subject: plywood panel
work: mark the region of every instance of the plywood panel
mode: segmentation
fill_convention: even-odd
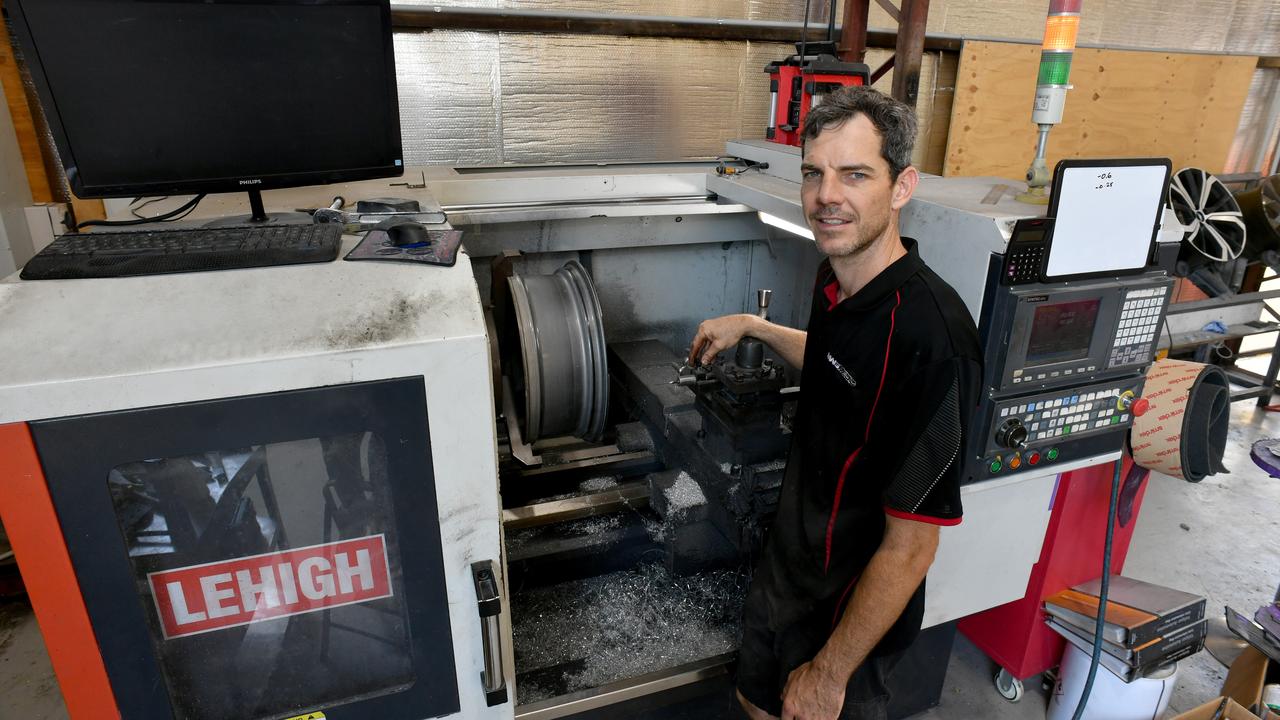
[[[1066,157],[1169,156],[1175,168],[1193,166],[1220,173],[1225,165],[1256,64],[1256,57],[1182,54],[1158,52],[1081,49],[1076,52],[1063,121],[1051,132],[1047,154],[1049,166]],[[1022,177],[1034,154],[1037,127],[1029,120],[1041,48],[1035,45],[968,41],[961,54],[944,169],[946,175]]]

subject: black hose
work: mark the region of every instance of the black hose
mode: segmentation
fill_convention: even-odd
[[[801,74],[803,77],[803,70],[804,66],[807,40],[807,32],[810,9],[810,0],[806,0],[804,8],[804,16],[802,24],[801,40],[799,49]]]
[[[1073,716],[1073,720],[1081,720],[1089,698],[1101,657],[1109,586],[1111,558],[1119,495],[1121,470],[1123,462],[1122,458],[1116,460],[1109,505],[1107,526],[1104,547],[1103,570],[1099,595],[1097,618],[1095,624],[1091,663],[1086,682],[1079,701]]]

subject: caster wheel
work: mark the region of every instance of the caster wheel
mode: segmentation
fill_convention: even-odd
[[[997,690],[1003,698],[1012,703],[1016,703],[1023,697],[1024,689],[1022,681],[1013,677],[1005,670],[1001,669],[994,677],[994,683]]]

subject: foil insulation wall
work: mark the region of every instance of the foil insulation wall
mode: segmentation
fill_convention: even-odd
[[[440,164],[466,166],[503,163],[500,106],[499,44],[492,33],[460,31],[434,31],[430,32],[398,32],[394,36],[403,149],[406,165]]]
[[[1280,68],[1259,68],[1254,73],[1247,99],[1242,110],[1237,133],[1224,168],[1225,173],[1236,173],[1259,171],[1266,174],[1277,167],[1277,150],[1280,143]]]
[[[410,164],[492,164],[707,158],[721,154],[725,139],[762,137],[769,95],[762,66],[792,51],[786,43],[605,36],[448,31],[403,31],[396,33],[400,69],[406,161]],[[1280,7],[1269,0],[1173,0],[1136,0],[1140,7],[1111,0],[1091,0],[1082,15],[1081,44],[1280,55]],[[593,0],[399,0],[396,4],[743,19],[794,22],[802,19],[804,3],[797,0],[715,0],[701,4],[674,0],[621,0],[605,8]],[[1043,31],[1044,7],[1021,0],[932,0],[927,25],[928,32],[1038,41]],[[925,171],[940,172],[952,87],[946,73],[937,72],[951,57],[927,52],[923,64],[918,109],[922,128],[915,160]],[[1275,72],[1260,71],[1239,129],[1237,158],[1256,158],[1277,115],[1268,101]],[[878,4],[871,3],[869,25],[888,29],[896,25]],[[811,2],[810,22],[822,27],[827,22],[827,2]],[[890,51],[873,47],[866,60],[874,69]],[[876,86],[887,91],[893,79],[890,72]],[[844,16],[841,2],[835,16]]]
[[[767,103],[767,79],[762,72],[751,80],[763,87],[757,91],[742,82],[750,43],[626,37],[501,33],[501,94],[504,162],[524,163],[713,157],[723,152],[724,141],[751,131],[743,127],[742,112],[747,103]],[[763,125],[750,136],[763,136]]]
[[[396,34],[403,140],[406,164],[488,165],[712,158],[722,154],[726,140],[763,137],[769,99],[766,64],[795,50],[784,43],[708,41],[662,38],[455,31],[401,31]],[[924,169],[935,112],[937,53],[929,53],[922,62],[918,109],[921,131],[915,159]],[[873,68],[890,56],[889,50],[871,49],[866,60]],[[891,71],[875,85],[887,92],[893,83]]]

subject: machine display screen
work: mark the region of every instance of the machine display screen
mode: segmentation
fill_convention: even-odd
[[[1088,356],[1093,331],[1101,303],[1101,299],[1094,299],[1044,305],[1036,309],[1026,353],[1026,364],[1033,366],[1081,359]]]

